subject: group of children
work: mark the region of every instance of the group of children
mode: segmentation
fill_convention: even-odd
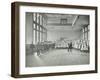
[[[69,41],[65,40],[67,41],[64,40],[62,41],[60,41],[55,44],[55,48],[64,49],[66,49],[67,48],[69,53],[70,51],[71,53],[72,49],[77,49],[81,51],[89,52],[90,47],[89,44],[89,40],[67,40]]]

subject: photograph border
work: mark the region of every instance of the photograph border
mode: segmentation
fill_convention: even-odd
[[[97,73],[98,69],[97,71],[97,62],[98,64],[97,59],[98,55],[97,54],[98,47],[97,46],[98,43],[97,42],[98,36],[97,38],[98,34],[97,29],[98,31],[97,23],[98,25],[97,18],[97,11],[98,11],[96,6],[88,6],[74,5],[70,5],[56,4],[40,3],[23,2],[13,2],[11,5],[11,76],[17,78],[34,77],[49,76],[54,76],[65,75],[80,74],[93,73]],[[19,11],[19,7],[22,6],[33,6],[46,7],[50,7],[54,8],[52,7],[59,8],[63,8],[67,9],[65,8],[79,9],[94,10],[95,10],[95,70],[83,71],[66,72],[49,73],[37,74],[25,74],[21,75],[19,74],[20,70],[20,66],[19,64],[20,60],[19,56],[20,58],[19,53],[20,55],[19,50],[20,50],[19,47],[20,43],[19,45],[20,41],[19,37],[20,33],[20,28],[19,23],[20,25],[20,20],[18,19],[20,19],[19,15],[20,17]]]

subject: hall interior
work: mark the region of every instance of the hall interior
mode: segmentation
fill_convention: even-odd
[[[49,66],[53,66],[70,65],[74,65],[89,64],[89,52],[90,45],[89,47],[90,34],[89,15],[70,14],[66,14],[42,13],[38,13],[26,12],[25,19],[26,26],[25,27],[25,42],[26,48],[25,46],[26,52],[26,67],[32,67]],[[69,47],[69,43],[72,43],[72,51],[68,51]]]

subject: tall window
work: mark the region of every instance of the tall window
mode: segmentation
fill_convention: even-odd
[[[46,40],[48,39],[46,39],[47,37],[47,31],[46,27],[45,29],[43,25],[45,20],[42,14],[37,13],[33,13],[33,31],[32,29],[33,33],[33,40],[32,38],[33,44],[37,44],[38,42],[42,42]]]
[[[89,40],[89,35],[90,37],[89,33],[90,35],[89,25],[85,26],[84,26],[82,30],[83,38],[83,39],[88,40]]]

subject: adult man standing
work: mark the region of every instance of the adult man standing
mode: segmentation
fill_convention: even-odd
[[[68,44],[68,52],[72,52],[72,42],[71,42],[69,43]]]

